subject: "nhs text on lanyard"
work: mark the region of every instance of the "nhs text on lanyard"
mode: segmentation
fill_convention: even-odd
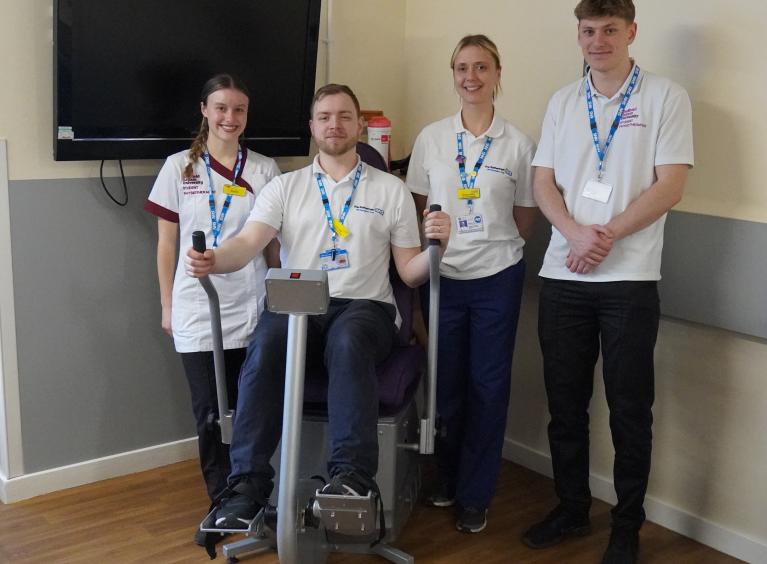
[[[356,169],[351,192],[345,202],[341,214],[338,219],[334,219],[332,213],[321,173],[317,173],[315,176],[320,193],[329,229],[331,233],[331,239],[333,244],[332,248],[321,252],[319,257],[321,269],[327,271],[341,269],[349,267],[349,262],[348,251],[337,246],[337,242],[339,237],[343,239],[349,235],[349,231],[344,225],[353,197],[359,183],[363,164],[360,162]]]
[[[601,147],[594,109],[593,97],[588,76],[584,78],[585,84],[588,115],[592,135],[593,143],[596,150],[598,161],[597,180],[588,180],[582,192],[584,197],[604,203],[608,201],[612,190],[612,186],[601,182],[604,171],[604,164],[608,150],[619,127],[623,113],[637,83],[640,68],[635,66],[628,86],[624,94],[616,115],[612,123],[603,148]]]
[[[463,132],[457,134],[456,138],[457,142],[457,159],[461,181],[461,188],[458,189],[457,193],[459,200],[466,200],[469,212],[465,215],[458,215],[456,218],[457,230],[458,234],[462,234],[483,231],[484,227],[482,214],[474,213],[473,206],[473,199],[480,199],[480,189],[475,187],[476,178],[492,143],[493,138],[487,136],[483,147],[468,180],[465,167],[465,159],[463,143]]]
[[[209,153],[206,150],[203,155],[209,181],[209,203],[211,218],[213,241],[213,248],[218,246],[218,237],[220,236],[224,221],[231,203],[233,194],[244,195],[244,189],[236,185],[236,181],[240,171],[242,156],[242,149],[238,147],[237,157],[232,184],[225,184],[224,191],[227,195],[222,208],[220,216],[216,220],[216,211],[214,191],[214,185],[211,170]]]

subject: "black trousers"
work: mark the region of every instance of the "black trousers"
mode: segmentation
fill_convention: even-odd
[[[227,486],[227,478],[230,471],[229,447],[221,442],[220,433],[215,421],[218,417],[218,413],[213,352],[196,352],[194,353],[180,353],[189,385],[198,438],[200,463],[209,498],[213,501]],[[246,355],[246,348],[224,350],[229,408],[236,407],[239,372]]]
[[[593,388],[594,368],[601,348],[603,359],[603,375],[607,401],[610,412],[610,427],[615,450],[614,481],[618,502],[612,511],[613,527],[637,531],[645,518],[643,506],[650,471],[654,391],[654,352],[659,322],[659,301],[656,281],[635,281],[596,283],[544,279],[540,297],[539,316],[539,337],[544,359],[544,375],[551,418],[548,430],[556,492],[566,510],[579,514],[588,513],[591,502],[589,483],[589,419],[588,410]]]

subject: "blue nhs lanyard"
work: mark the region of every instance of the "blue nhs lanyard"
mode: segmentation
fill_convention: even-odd
[[[631,80],[625,92],[616,115],[611,126],[603,148],[601,147],[594,109],[593,98],[588,75],[584,78],[585,82],[588,116],[594,145],[596,149],[598,160],[598,181],[601,181],[604,170],[604,163],[607,152],[618,129],[624,111],[632,94],[637,82],[640,70],[639,65],[635,65]]]
[[[214,191],[214,185],[211,171],[210,158],[209,154],[206,150],[202,155],[206,166],[207,173],[209,180],[209,203],[211,218],[213,241],[213,248],[218,246],[217,241],[222,229],[225,218],[232,200],[232,194],[228,194],[225,200],[218,221],[216,218],[216,211]],[[242,156],[242,149],[238,146],[237,158],[232,183],[235,184],[240,171]]]
[[[316,173],[315,176],[322,200],[328,225],[331,232],[331,238],[335,249],[338,237],[334,224],[332,212],[330,208],[329,202],[321,173]],[[351,192],[345,202],[340,216],[338,220],[341,225],[343,225],[351,204],[353,196],[358,186],[360,180],[362,169],[362,162],[360,162],[357,167],[352,186]]]
[[[463,132],[456,134],[457,144],[457,159],[462,187],[466,189],[470,189],[474,188],[476,178],[492,143],[493,138],[487,136],[482,150],[468,181],[465,166],[465,159],[463,143]]]

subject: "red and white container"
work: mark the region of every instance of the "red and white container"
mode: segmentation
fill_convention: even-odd
[[[391,124],[390,120],[384,116],[374,116],[368,122],[368,144],[375,148],[381,154],[388,167],[390,160],[390,152]]]

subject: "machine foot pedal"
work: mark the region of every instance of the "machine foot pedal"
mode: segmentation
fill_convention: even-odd
[[[201,532],[212,533],[222,533],[237,534],[254,535],[259,536],[263,530],[265,510],[263,509],[256,515],[254,519],[249,522],[247,527],[243,528],[224,528],[215,526],[215,514],[218,508],[214,508],[203,520],[199,527]]]
[[[370,492],[363,497],[344,495],[324,494],[317,490],[315,496],[313,507],[314,516],[319,518],[328,533],[352,536],[368,536],[377,532],[377,498]]]

